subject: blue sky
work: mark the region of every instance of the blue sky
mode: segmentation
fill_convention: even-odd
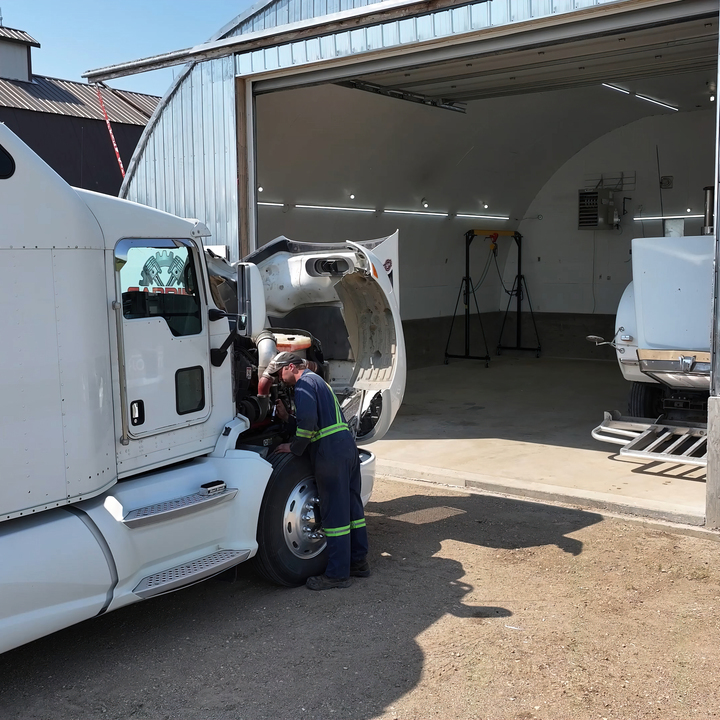
[[[85,82],[80,75],[87,70],[192,46],[206,41],[228,22],[259,0],[124,0],[120,2],[107,0],[0,0],[0,6],[4,26],[26,31],[41,44],[40,48],[33,48],[33,73],[41,75]],[[153,94],[162,95],[172,81],[173,70],[169,69],[115,79],[107,84],[118,88]]]

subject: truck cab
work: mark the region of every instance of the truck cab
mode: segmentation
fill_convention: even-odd
[[[312,363],[340,397],[346,418],[360,445],[383,437],[400,405],[405,385],[405,355],[397,298],[397,235],[364,243],[302,244],[281,237],[234,266],[204,250],[211,241],[203,222],[180,218],[126,201],[70,187],[8,129],[0,125],[0,200],[4,229],[0,242],[0,275],[5,292],[0,377],[8,411],[3,415],[0,502],[0,652],[117,607],[184,587],[251,559],[266,577],[283,585],[297,585],[324,568],[325,539],[318,514],[315,483],[307,460],[272,452],[290,432],[272,413],[278,399],[292,406],[292,393],[262,373],[276,351],[291,348]],[[363,500],[370,498],[374,474],[374,456],[362,448]]]

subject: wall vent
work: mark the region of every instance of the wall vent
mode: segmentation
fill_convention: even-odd
[[[605,189],[596,189],[594,190],[579,190],[578,215],[578,229],[586,229],[590,230],[609,229],[618,226],[619,220],[615,208],[613,196],[613,191]]]

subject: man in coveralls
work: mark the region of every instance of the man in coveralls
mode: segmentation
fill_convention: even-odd
[[[308,578],[306,586],[312,590],[350,587],[352,577],[366,577],[371,574],[367,560],[368,542],[361,493],[361,480],[359,454],[354,439],[349,430],[334,392],[321,377],[307,368],[303,359],[292,352],[279,352],[267,367],[266,373],[295,388],[297,433],[290,443],[281,444],[276,448],[276,452],[291,452],[300,457],[309,447],[309,456],[318,488],[323,526],[328,548],[328,563],[324,574]],[[281,420],[287,420],[287,412],[280,402],[277,410]]]

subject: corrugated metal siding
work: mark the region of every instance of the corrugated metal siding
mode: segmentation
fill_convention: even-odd
[[[46,113],[100,120],[104,120],[104,116],[100,107],[94,85],[37,76],[33,76],[33,82],[14,80],[0,79],[0,106]],[[145,126],[155,109],[159,101],[158,97],[105,88],[101,88],[101,93],[109,118],[113,122]]]
[[[407,45],[446,38],[492,27],[496,27],[533,19],[568,13],[588,7],[620,2],[624,0],[489,0],[462,7],[444,10],[418,17],[404,19],[335,34],[236,55],[236,70],[238,75],[244,76],[326,60],[334,59],[385,49],[397,48]],[[280,8],[288,5],[290,14],[304,13],[306,6],[312,6],[311,0],[280,0],[265,11],[266,23],[281,19]],[[329,13],[345,9],[346,0],[316,0],[315,5],[326,6]],[[243,32],[262,29],[267,26],[248,27],[248,21],[242,24]],[[369,4],[359,0],[356,6]],[[232,32],[228,36],[242,33]]]
[[[196,64],[178,86],[160,114],[133,161],[132,176],[127,178],[122,193],[123,197],[184,217],[198,218],[207,224],[212,234],[211,244],[227,244],[237,260],[238,231],[235,78],[233,58],[229,57]]]

